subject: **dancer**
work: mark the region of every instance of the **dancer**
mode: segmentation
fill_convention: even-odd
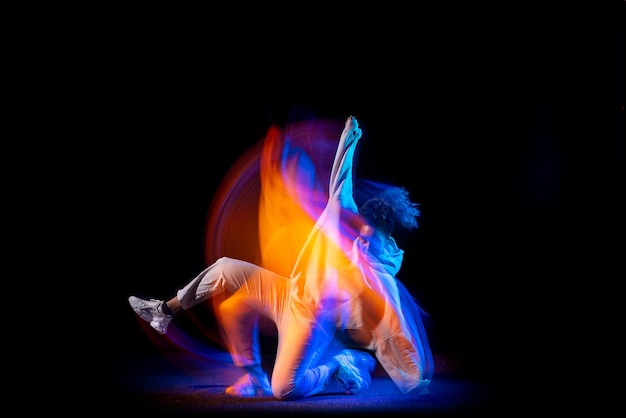
[[[401,187],[390,186],[358,208],[353,197],[353,160],[357,144],[363,133],[353,116],[347,118],[337,149],[331,172],[328,200],[301,250],[290,275],[285,276],[249,262],[223,256],[205,269],[167,301],[129,296],[129,302],[134,311],[157,331],[164,334],[176,314],[209,299],[215,302],[217,319],[234,364],[244,371],[242,378],[225,390],[227,394],[242,396],[271,395],[280,400],[299,399],[324,392],[332,376],[348,394],[359,394],[369,387],[376,357],[389,376],[403,393],[427,387],[433,372],[433,360],[422,319],[423,311],[396,276],[402,264],[404,254],[391,234],[397,226],[412,230],[418,227],[419,208],[409,198],[407,190]],[[270,382],[261,364],[257,324],[261,315],[276,323],[278,345]]]

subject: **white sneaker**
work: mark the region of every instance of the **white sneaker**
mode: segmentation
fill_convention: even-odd
[[[225,393],[229,395],[250,397],[253,396],[273,396],[271,387],[267,375],[260,377],[253,376],[248,373],[246,373],[233,385],[226,388]]]
[[[367,390],[371,382],[371,373],[374,369],[376,363],[374,359],[370,354],[356,350],[345,349],[333,358],[340,364],[339,369],[334,376],[338,386],[344,390],[349,394],[357,394]]]
[[[129,303],[133,310],[144,320],[150,323],[151,326],[157,331],[162,334],[166,333],[168,324],[174,319],[172,315],[165,314],[162,310],[163,301],[154,299],[146,300],[141,299],[134,296],[129,296]]]

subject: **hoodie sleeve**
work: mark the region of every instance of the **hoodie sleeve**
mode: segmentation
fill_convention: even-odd
[[[337,199],[343,208],[348,209],[355,213],[358,213],[358,208],[354,200],[353,193],[353,161],[355,150],[362,133],[356,118],[351,116],[347,119],[341,135],[331,171],[329,186],[329,200]]]

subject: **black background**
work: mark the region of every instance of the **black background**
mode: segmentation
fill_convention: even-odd
[[[55,138],[38,148],[46,160],[54,154],[54,169],[39,178],[57,208],[52,220],[38,218],[37,223],[72,242],[63,277],[73,276],[60,291],[69,310],[63,330],[105,357],[109,353],[151,349],[126,301],[131,294],[167,299],[206,265],[203,246],[206,215],[215,190],[231,165],[275,124],[282,126],[299,119],[357,117],[365,133],[356,176],[404,185],[422,208],[420,230],[397,238],[407,254],[400,276],[432,317],[436,334],[432,344],[436,353],[461,354],[480,372],[514,375],[548,370],[587,341],[599,346],[607,336],[589,324],[590,305],[613,299],[611,288],[623,272],[624,152],[623,125],[623,5],[619,1],[605,9],[592,11],[511,5],[496,10],[471,4],[368,11],[347,9],[288,11],[254,10],[169,13],[165,10],[90,13],[71,25],[49,23],[36,41],[36,108],[44,114],[39,123]],[[605,325],[613,303],[599,303]]]

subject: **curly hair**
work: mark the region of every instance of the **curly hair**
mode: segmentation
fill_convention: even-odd
[[[418,229],[418,223],[417,219],[421,214],[417,203],[412,202],[409,197],[409,193],[405,188],[396,186],[389,186],[382,191],[379,195],[365,202],[360,209],[359,212],[364,219],[373,226],[389,235],[393,232],[396,226],[400,226],[408,230]]]

